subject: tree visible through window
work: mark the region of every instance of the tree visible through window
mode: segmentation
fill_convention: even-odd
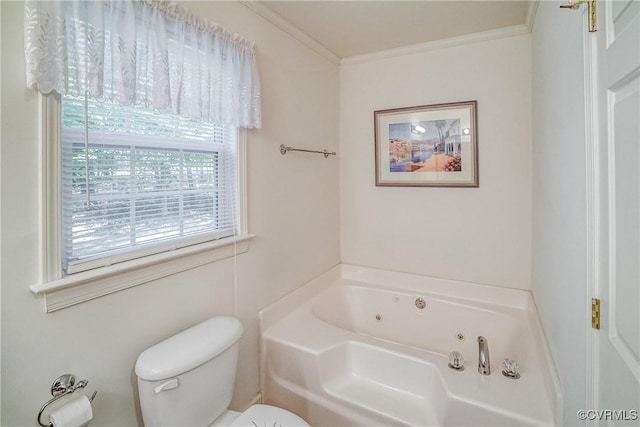
[[[234,235],[236,231],[237,130],[231,126],[180,117],[174,114],[162,114],[143,107],[128,107],[64,95],[62,102],[62,202],[63,266],[67,274],[131,258],[204,241]]]

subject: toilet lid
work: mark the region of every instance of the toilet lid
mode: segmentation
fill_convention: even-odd
[[[311,427],[302,418],[290,412],[280,408],[268,405],[257,404],[252,406],[242,413],[231,425],[233,427],[305,427]]]

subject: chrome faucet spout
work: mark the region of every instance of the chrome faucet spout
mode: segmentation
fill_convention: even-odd
[[[479,345],[478,368],[478,372],[482,375],[490,375],[491,372],[490,367],[490,360],[488,343],[485,337],[480,336],[476,339]]]

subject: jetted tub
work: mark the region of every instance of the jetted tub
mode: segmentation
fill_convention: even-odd
[[[292,410],[314,427],[327,426],[541,426],[560,425],[562,418],[562,397],[557,378],[531,296],[529,292],[352,266],[343,263],[260,312],[261,344],[261,387],[264,402]],[[492,373],[487,376],[478,373],[478,335],[487,338]],[[502,361],[506,358],[516,359],[520,369],[520,379],[506,378],[502,373]],[[464,370],[459,372],[448,367],[448,354],[456,350],[465,357]],[[422,309],[415,304],[420,297],[427,303]]]

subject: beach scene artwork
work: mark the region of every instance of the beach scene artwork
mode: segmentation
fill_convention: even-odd
[[[459,119],[436,120],[401,123],[389,123],[388,128],[388,137],[389,173],[424,172],[462,172],[462,133],[470,130],[461,128]]]

